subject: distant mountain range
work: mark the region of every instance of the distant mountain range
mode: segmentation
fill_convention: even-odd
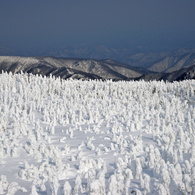
[[[170,73],[174,71],[179,70],[188,66],[191,65],[195,64],[195,53],[177,53],[174,55],[167,56],[157,61],[148,67],[146,68],[149,70],[157,72],[161,72]]]
[[[195,79],[195,65],[190,66],[171,72],[160,72],[160,73],[152,71],[138,67],[126,65],[109,59],[103,60],[88,59],[74,58],[67,58],[45,57],[29,57],[7,56],[0,56],[0,72],[5,71],[15,73],[19,73],[22,71],[28,73],[43,75],[49,76],[51,74],[57,77],[61,77],[63,79],[70,79],[68,78],[85,80],[88,79],[99,79],[106,80],[104,79],[121,80],[144,80],[148,81],[153,80],[178,81],[188,79]]]
[[[142,76],[135,79],[133,80],[143,80],[148,81],[155,80],[159,81],[162,80],[171,82],[176,81],[180,81],[188,79],[195,79],[195,64],[188,67],[184,68],[183,68],[179,70],[168,73],[151,73],[142,75]]]
[[[20,51],[21,50],[15,50],[8,48],[0,47],[0,56],[50,56],[64,58],[87,58],[100,60],[105,59],[112,59],[118,62],[132,66],[136,66],[151,70],[151,71],[164,72],[171,72],[193,64],[195,63],[195,49],[182,49],[182,48],[172,52],[153,52],[142,49],[136,49],[134,48],[128,49],[110,48],[103,45],[98,45],[94,46],[88,45],[82,45],[80,46],[66,46],[59,48],[59,47],[48,49],[40,49],[28,50],[28,49]]]
[[[133,54],[133,51],[127,49],[119,50],[111,48],[110,49],[102,45],[98,45],[100,46],[93,47],[75,48],[71,47],[58,50],[56,52],[52,51],[48,52],[49,57],[50,56],[65,57],[76,57],[98,59],[112,59],[121,63],[126,64],[132,67],[134,66],[137,67],[141,67],[151,71],[158,72],[162,72],[169,73],[191,65],[195,64],[195,49],[188,50],[182,49],[172,52],[147,53],[137,53]]]
[[[145,74],[151,73],[151,71],[146,70],[142,68],[135,67],[131,67],[117,62],[112,60],[99,60],[89,59],[69,58],[65,58],[43,57],[27,57],[5,56],[0,56],[0,71],[4,70],[5,71],[14,73],[18,73],[22,71],[24,72],[49,76],[51,74],[57,77],[59,76],[64,79],[70,78],[83,79],[111,79],[120,80],[131,79],[139,77]]]
[[[0,47],[0,56],[7,56],[11,55],[22,56],[52,56],[60,58],[71,58],[94,59],[98,60],[107,59],[111,59],[120,63],[125,64],[130,66],[130,68],[135,67],[139,67],[155,72],[160,72],[169,73],[191,65],[195,64],[195,49],[180,49],[173,52],[164,52],[152,53],[148,51],[140,52],[142,50],[128,49],[109,48],[102,45],[93,46],[87,45],[83,45],[81,46],[67,46],[60,48],[53,48],[49,50],[39,49],[34,50],[16,51],[6,48]]]

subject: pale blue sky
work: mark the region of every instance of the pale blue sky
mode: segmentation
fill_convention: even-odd
[[[195,42],[195,0],[0,0],[0,46],[5,47],[12,47],[22,49],[49,48],[68,45],[87,44],[102,44],[109,47],[124,48],[145,45],[152,48],[158,47],[162,44],[166,48],[167,45],[178,47],[192,47]]]

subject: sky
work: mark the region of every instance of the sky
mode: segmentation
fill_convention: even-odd
[[[56,47],[61,47],[71,45],[75,45],[92,44],[96,45],[101,44],[107,47],[122,48],[129,48],[146,46],[154,49],[157,48],[166,49],[185,47],[195,47],[195,0],[0,0],[0,47],[13,48],[22,50],[29,49],[35,49],[39,48],[46,49]]]

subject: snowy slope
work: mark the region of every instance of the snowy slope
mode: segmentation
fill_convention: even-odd
[[[59,76],[64,79],[69,78],[74,78],[75,76],[78,78],[90,78],[90,74],[92,79],[94,78],[109,79],[122,79],[133,78],[141,76],[146,71],[141,69],[137,70],[133,66],[132,68],[123,64],[111,61],[112,62],[99,60],[89,59],[82,59],[74,58],[76,59],[65,58],[43,57],[24,57],[4,56],[0,56],[0,72],[2,70],[14,73],[18,73],[22,71],[24,72],[43,75],[49,76],[51,74],[57,77]]]
[[[174,71],[170,73],[156,73],[146,74],[142,76],[135,79],[136,80],[141,80],[150,81],[155,80],[159,81],[162,80],[171,82],[176,81],[180,81],[188,79],[188,80],[191,79],[195,79],[195,65],[190,66],[185,68],[179,69],[181,70]]]
[[[185,53],[179,54],[181,53],[177,53],[174,55],[167,56],[157,61],[151,65],[151,66],[147,69],[156,72],[164,72],[168,73],[179,70],[186,67],[194,64],[195,62],[195,53]]]
[[[0,194],[27,194],[57,195],[64,194],[86,194],[101,195],[106,194],[110,195],[121,194],[169,194],[173,195],[194,193],[195,169],[195,137],[194,133],[195,123],[195,80],[171,83],[157,82],[127,82],[63,80],[36,76],[25,74],[12,74],[2,73],[0,77],[0,185]]]

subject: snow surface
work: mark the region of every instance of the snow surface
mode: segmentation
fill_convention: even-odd
[[[0,194],[28,194],[35,195],[40,194],[45,195],[80,194],[107,195],[148,194],[169,194],[173,195],[180,194],[195,194],[195,137],[194,133],[195,125],[195,95],[195,80],[171,83],[157,82],[127,82],[62,80],[58,78],[49,78],[24,74],[1,73],[0,78]]]

